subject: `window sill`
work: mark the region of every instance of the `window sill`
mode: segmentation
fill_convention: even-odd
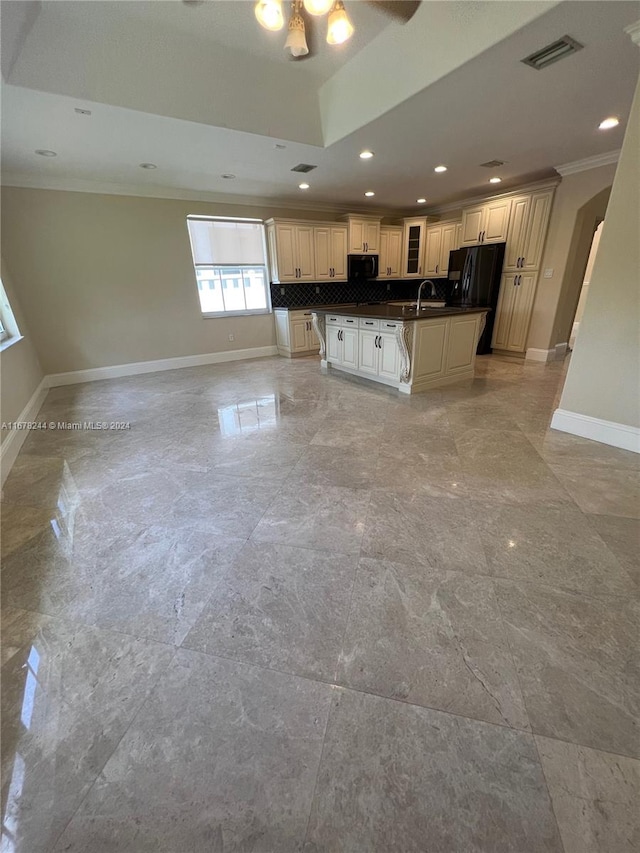
[[[228,317],[235,317],[252,316],[267,315],[273,312],[269,309],[261,309],[259,310],[252,310],[221,312],[204,312],[200,315],[205,319],[220,319]]]
[[[14,344],[24,339],[24,336],[20,335],[16,335],[6,339],[0,343],[0,352],[2,352],[10,347]]]

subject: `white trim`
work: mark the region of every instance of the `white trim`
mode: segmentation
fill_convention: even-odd
[[[126,185],[103,181],[94,181],[71,177],[40,176],[23,173],[2,173],[1,186],[56,191],[73,192],[171,200],[194,201],[263,208],[318,211],[339,214],[348,213],[399,217],[399,209],[373,208],[369,205],[361,207],[352,203],[324,203],[319,201],[313,202],[274,197],[270,198],[157,186]]]
[[[555,166],[556,171],[563,177],[584,171],[600,167],[617,163],[620,155],[620,149],[560,165]]]
[[[162,359],[158,360],[122,364],[55,374],[46,377],[51,387],[129,376],[232,361],[274,356],[278,354],[277,346],[273,345],[261,347]]]
[[[554,413],[550,428],[569,433],[637,453],[640,453],[640,428],[604,420],[558,408]]]
[[[560,360],[564,359],[568,348],[568,342],[563,342],[555,345],[555,359]]]
[[[427,208],[424,213],[425,216],[436,215],[456,211],[468,206],[490,201],[499,198],[505,198],[515,196],[524,192],[539,191],[547,188],[554,189],[561,183],[559,177],[554,177],[519,185],[502,192],[472,196],[468,196],[449,203]],[[419,212],[413,207],[410,212],[404,214],[404,218],[420,218],[424,204]]]
[[[640,19],[624,28],[624,30],[630,37],[635,44],[640,45]]]
[[[527,348],[525,358],[527,360],[546,363],[547,362],[555,360],[556,354],[555,348],[551,349]]]
[[[6,437],[0,446],[0,484],[4,483],[26,438],[30,434],[27,429],[9,431]],[[44,401],[49,389],[49,377],[44,376],[24,408],[15,421],[19,423],[34,421]]]

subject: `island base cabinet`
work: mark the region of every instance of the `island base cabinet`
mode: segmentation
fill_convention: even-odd
[[[379,376],[394,382],[399,380],[401,365],[400,351],[396,339],[395,335],[387,334],[381,334],[379,345]]]
[[[326,343],[327,349],[326,360],[335,364],[349,368],[356,369],[358,365],[358,332],[356,328],[344,328],[333,326],[327,326],[327,333]]]

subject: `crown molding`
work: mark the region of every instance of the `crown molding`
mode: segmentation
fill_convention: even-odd
[[[620,155],[620,149],[564,164],[555,167],[556,171],[563,177],[596,168],[617,163]]]
[[[226,194],[158,186],[140,186],[88,180],[70,177],[64,178],[43,178],[26,174],[10,173],[2,175],[1,186],[20,188],[121,196],[202,202],[254,207],[263,207],[299,211],[331,212],[336,215],[354,213],[378,216],[382,218],[397,218],[400,214],[397,208],[390,209],[376,208],[369,205],[365,207],[353,204],[300,201],[282,198]]]
[[[522,193],[531,191],[557,187],[560,182],[560,178],[549,178],[521,185],[504,192],[470,196],[446,204],[433,207],[429,207],[425,214],[426,216],[446,214],[474,204],[481,204],[496,198],[500,198],[518,195]],[[421,214],[414,211],[413,213],[404,214],[405,217],[419,216]]]
[[[634,43],[640,46],[640,19],[624,28],[624,30],[630,37]]]

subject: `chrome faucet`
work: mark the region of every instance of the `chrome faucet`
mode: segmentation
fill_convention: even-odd
[[[431,298],[437,298],[437,294],[435,289],[435,285],[432,280],[426,279],[421,282],[419,286],[417,297],[416,310],[419,313],[421,307],[421,303],[422,289],[425,284],[430,284],[431,290]]]

